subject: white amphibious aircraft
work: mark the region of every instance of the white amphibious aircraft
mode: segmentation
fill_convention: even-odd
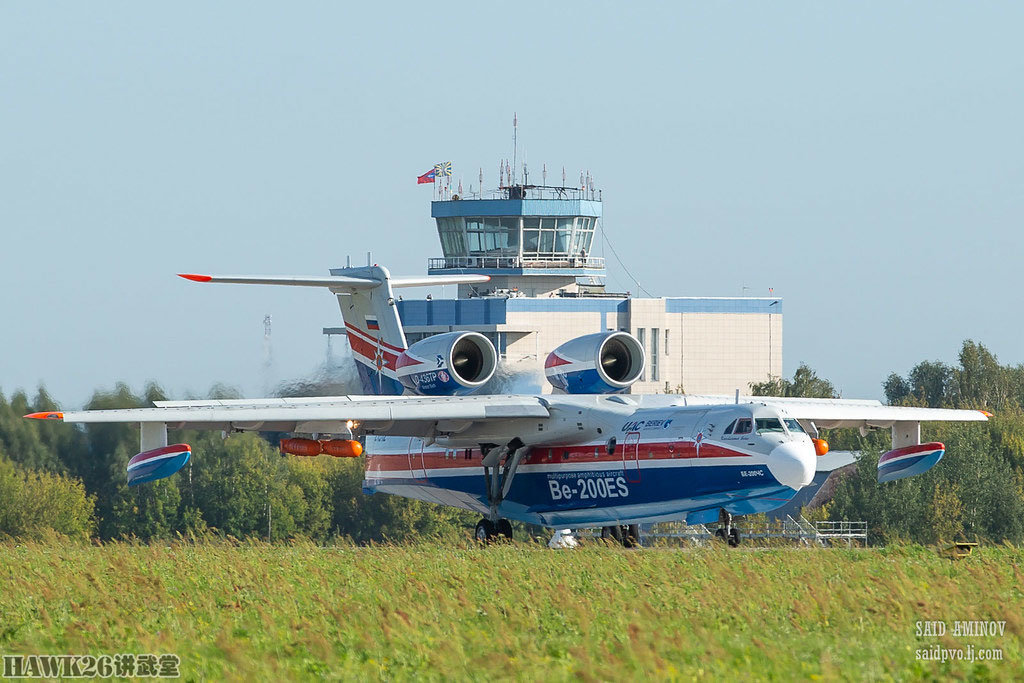
[[[357,457],[367,451],[364,489],[468,509],[482,514],[475,536],[483,542],[497,535],[511,537],[511,519],[555,528],[601,526],[603,535],[631,545],[640,523],[682,519],[691,524],[721,521],[718,534],[734,546],[740,540],[731,515],[763,512],[782,506],[813,479],[819,459],[829,448],[816,434],[822,427],[891,428],[893,449],[880,458],[877,477],[884,482],[918,474],[935,465],[944,453],[943,443],[920,443],[921,421],[984,421],[988,414],[981,411],[891,407],[872,400],[825,400],[738,396],[636,395],[625,393],[645,367],[642,344],[625,332],[603,332],[577,337],[554,350],[546,359],[546,376],[557,392],[551,395],[469,395],[491,379],[499,359],[489,340],[477,332],[449,332],[407,345],[395,304],[393,288],[484,281],[484,276],[391,277],[383,266],[335,269],[329,277],[254,277],[182,275],[192,281],[321,287],[337,295],[357,367],[369,395],[354,396],[158,402],[154,408],[34,414],[27,417],[82,423],[140,423],[142,451],[128,463],[128,483],[137,484],[172,475],[188,461],[192,451],[187,444],[168,445],[168,428],[287,432],[296,437],[281,440],[281,451],[301,456]]]

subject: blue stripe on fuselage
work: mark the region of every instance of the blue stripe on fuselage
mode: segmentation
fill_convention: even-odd
[[[767,511],[782,506],[797,492],[781,485],[771,476],[766,465],[743,464],[739,465],[643,467],[640,482],[631,482],[621,466],[610,463],[605,470],[543,470],[521,471],[516,475],[508,495],[499,510],[500,514],[511,519],[548,526],[605,524],[614,521],[654,521],[658,519],[681,518],[694,511],[724,507],[737,515]],[[483,473],[442,475],[444,470],[428,471],[428,480],[401,477],[376,479],[369,471],[363,487],[366,492],[408,492],[410,486],[433,490],[450,490],[468,494],[486,508],[487,502]]]

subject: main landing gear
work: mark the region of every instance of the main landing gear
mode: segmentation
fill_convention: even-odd
[[[510,540],[514,537],[511,522],[506,519],[499,519],[496,523],[492,522],[488,519],[481,519],[476,526],[474,537],[479,543],[490,543],[499,540]]]
[[[715,539],[722,541],[726,541],[730,547],[737,547],[741,541],[741,536],[738,528],[732,526],[732,514],[724,509],[720,509],[719,520],[719,527],[715,533]]]
[[[474,536],[478,542],[487,543],[500,539],[511,540],[513,536],[512,526],[508,519],[499,518],[499,507],[509,491],[519,465],[530,449],[517,437],[504,446],[483,445],[481,449],[484,455],[482,462],[484,468],[485,482],[489,506],[489,514],[477,524]]]
[[[606,541],[612,541],[626,548],[633,548],[641,546],[640,539],[639,524],[624,525],[608,526],[602,527],[601,534],[601,538]]]

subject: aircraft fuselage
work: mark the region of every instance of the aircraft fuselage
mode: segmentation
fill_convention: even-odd
[[[798,423],[775,407],[759,404],[650,408],[580,396],[578,403],[561,396],[546,420],[523,420],[515,432],[529,449],[522,458],[499,507],[501,517],[550,527],[595,526],[685,519],[691,523],[714,521],[722,508],[733,514],[751,514],[781,507],[812,479],[815,468],[814,445]],[[367,442],[368,460],[363,489],[368,493],[381,492],[487,513],[489,508],[484,463],[488,433],[441,433],[429,444],[418,438],[369,436]],[[507,423],[499,429],[506,436],[510,431]]]

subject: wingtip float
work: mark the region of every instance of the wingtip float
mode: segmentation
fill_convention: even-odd
[[[132,486],[168,477],[180,470],[189,461],[191,454],[191,447],[186,444],[176,444],[143,452],[132,457],[127,466],[127,484]]]
[[[931,443],[917,444],[895,449],[883,454],[880,458],[877,466],[879,483],[883,483],[897,480],[920,474],[930,469],[942,459],[946,448],[942,442],[929,442]]]
[[[199,282],[209,282],[212,280],[212,276],[199,274],[185,273],[178,273],[178,276],[192,281]]]

